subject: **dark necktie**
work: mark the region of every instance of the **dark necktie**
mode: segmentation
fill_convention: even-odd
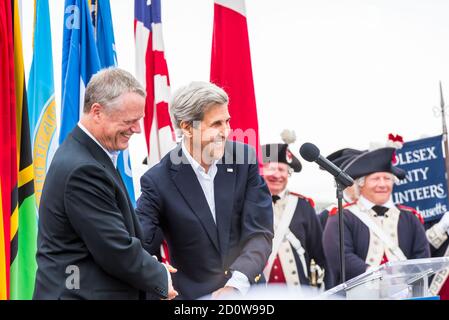
[[[389,208],[382,206],[376,205],[372,207],[372,211],[373,209],[377,214],[379,216],[384,216],[384,215],[389,209]]]
[[[274,205],[280,198],[278,195],[272,195],[272,201]]]

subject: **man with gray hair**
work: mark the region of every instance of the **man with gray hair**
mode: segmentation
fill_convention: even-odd
[[[143,236],[141,228],[120,175],[116,168],[117,154],[128,147],[128,141],[133,134],[141,132],[139,121],[144,116],[145,96],[144,89],[130,73],[116,68],[109,68],[101,71],[93,76],[86,89],[83,114],[80,121],[56,152],[46,177],[39,209],[38,247],[37,258],[38,267],[35,286],[34,299],[131,299],[146,298],[146,292],[161,299],[174,298],[177,294],[171,285],[171,277],[168,271],[176,271],[160,263],[143,248],[141,240]]]
[[[229,293],[246,293],[251,285],[260,281],[264,267],[270,254],[273,234],[273,216],[270,193],[263,179],[260,175],[254,149],[247,145],[227,140],[230,130],[230,116],[228,110],[228,96],[222,89],[211,83],[205,82],[193,82],[175,92],[170,107],[170,112],[173,124],[183,141],[159,162],[141,177],[142,196],[138,199],[136,211],[144,228],[145,238],[145,246],[150,253],[158,252],[160,243],[155,238],[157,228],[161,227],[168,244],[171,264],[179,270],[173,276],[174,286],[180,293],[179,297],[185,299],[195,299],[212,293],[212,298],[219,298]]]

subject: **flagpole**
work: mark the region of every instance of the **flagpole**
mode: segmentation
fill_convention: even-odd
[[[442,85],[441,81],[439,82],[440,88],[440,103],[442,119],[443,140],[444,144],[445,158],[445,160],[446,173],[447,187],[449,191],[449,154],[448,135],[446,121],[445,108],[445,104],[443,96]]]
[[[159,161],[160,161],[162,157],[161,156],[161,149],[159,135],[159,125],[158,120],[157,107],[155,102],[154,105],[154,122],[156,138],[157,142],[158,156]]]
[[[89,3],[91,11],[91,17],[94,30],[94,36],[96,40],[97,38],[97,7],[96,0],[90,0]]]

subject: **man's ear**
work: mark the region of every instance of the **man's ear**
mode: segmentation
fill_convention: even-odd
[[[99,121],[101,118],[103,114],[103,110],[104,108],[98,103],[93,103],[89,112],[90,116],[96,121]]]
[[[183,121],[180,122],[180,127],[183,133],[183,135],[189,138],[191,138],[193,135],[193,128],[191,124],[187,122]]]

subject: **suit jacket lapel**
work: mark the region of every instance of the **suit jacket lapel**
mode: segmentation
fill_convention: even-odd
[[[216,226],[211,212],[203,191],[193,170],[193,169],[188,161],[182,153],[181,145],[178,145],[172,152],[183,158],[180,164],[172,164],[171,170],[174,172],[173,179],[176,186],[185,200],[202,224],[215,248],[220,252]]]
[[[92,155],[94,159],[98,161],[111,175],[114,178],[115,182],[119,187],[124,196],[127,200],[130,211],[129,214],[122,212],[124,219],[125,224],[133,237],[135,234],[135,223],[133,207],[130,201],[129,196],[118,172],[114,166],[111,160],[104,150],[82,130],[77,126],[76,126],[72,132],[73,137],[86,147]]]
[[[218,171],[215,177],[214,182],[215,210],[216,211],[217,227],[222,258],[226,257],[229,242],[231,219],[234,201],[234,190],[236,175],[234,166],[229,164],[217,164]]]
[[[118,170],[117,169],[113,171],[115,171],[115,175],[119,178],[121,185],[122,192],[125,194],[128,204],[128,205],[130,209],[131,217],[133,221],[131,228],[132,233],[131,234],[136,236],[140,239],[144,238],[143,237],[143,233],[140,227],[140,225],[136,215],[134,211],[134,208],[123,180]]]

